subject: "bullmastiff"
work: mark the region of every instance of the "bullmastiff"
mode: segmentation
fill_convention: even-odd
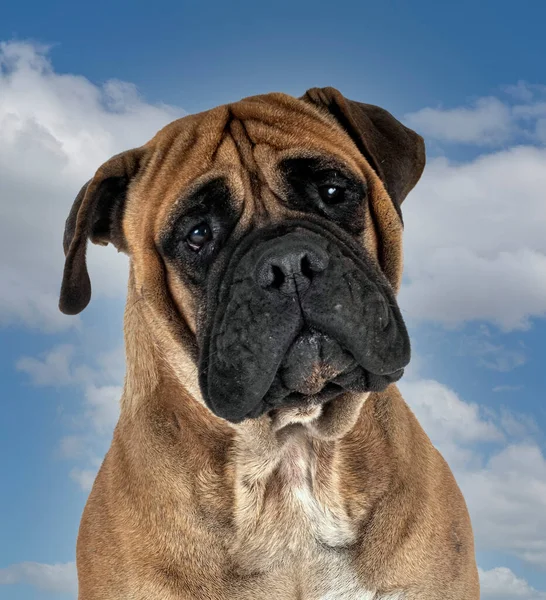
[[[408,336],[396,299],[402,276],[402,202],[418,181],[425,166],[424,140],[382,108],[349,100],[333,88],[313,88],[300,98],[278,93],[254,96],[174,121],[143,146],[119,154],[103,164],[76,197],[66,223],[64,245],[66,260],[59,305],[64,314],[78,314],[90,301],[91,287],[86,264],[86,243],[111,244],[131,258],[125,317],[126,374],[119,421],[82,516],[77,545],[79,600],[474,600],[480,597],[472,531],[465,501],[446,463],[426,435],[395,387],[411,357]]]

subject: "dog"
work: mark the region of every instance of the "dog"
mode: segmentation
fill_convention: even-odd
[[[124,319],[126,374],[119,420],[83,513],[77,541],[79,600],[477,600],[479,588],[472,530],[466,504],[450,470],[395,387],[411,357],[408,334],[396,300],[402,277],[402,202],[420,179],[425,165],[424,139],[382,108],[350,100],[333,88],[312,88],[299,98],[280,93],[253,96],[172,122],[141,147],[118,154],[103,164],[76,197],[66,222],[64,238],[65,263],[59,306],[65,314],[79,314],[91,299],[91,285],[86,263],[86,243],[111,244],[130,257],[128,295]]]

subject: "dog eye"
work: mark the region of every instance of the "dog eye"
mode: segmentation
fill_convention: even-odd
[[[342,202],[345,198],[345,190],[341,187],[333,185],[324,185],[319,187],[319,194],[323,202],[327,204],[337,204]]]
[[[207,223],[201,223],[193,228],[187,236],[186,241],[188,245],[193,251],[197,252],[207,243],[212,239],[212,233],[211,229]]]

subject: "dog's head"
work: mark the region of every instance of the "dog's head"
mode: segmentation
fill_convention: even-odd
[[[401,280],[401,203],[420,178],[425,162],[424,140],[381,108],[348,100],[333,88],[311,89],[300,100],[280,93],[257,96],[172,122],[144,146],[110,158],[81,190],[67,220],[64,241],[66,261],[59,308],[68,315],[82,311],[90,300],[91,288],[85,260],[87,240],[100,244],[111,243],[131,257],[132,290],[149,310],[150,327],[169,333],[168,362],[176,363],[175,344],[192,348],[202,399],[215,414],[234,423],[288,406],[321,405],[347,393],[379,391],[400,378],[411,356],[408,335],[395,298]]]

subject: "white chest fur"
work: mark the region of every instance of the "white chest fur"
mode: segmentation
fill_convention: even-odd
[[[401,595],[380,596],[363,586],[353,567],[349,547],[356,541],[357,529],[346,513],[337,477],[338,469],[331,468],[319,477],[317,459],[310,444],[293,443],[286,446],[280,457],[267,467],[262,461],[259,466],[262,477],[249,478],[247,473],[246,484],[238,487],[236,517],[238,535],[232,547],[232,554],[244,572],[277,572],[281,580],[289,579],[299,591],[299,598],[307,600],[403,600]]]

